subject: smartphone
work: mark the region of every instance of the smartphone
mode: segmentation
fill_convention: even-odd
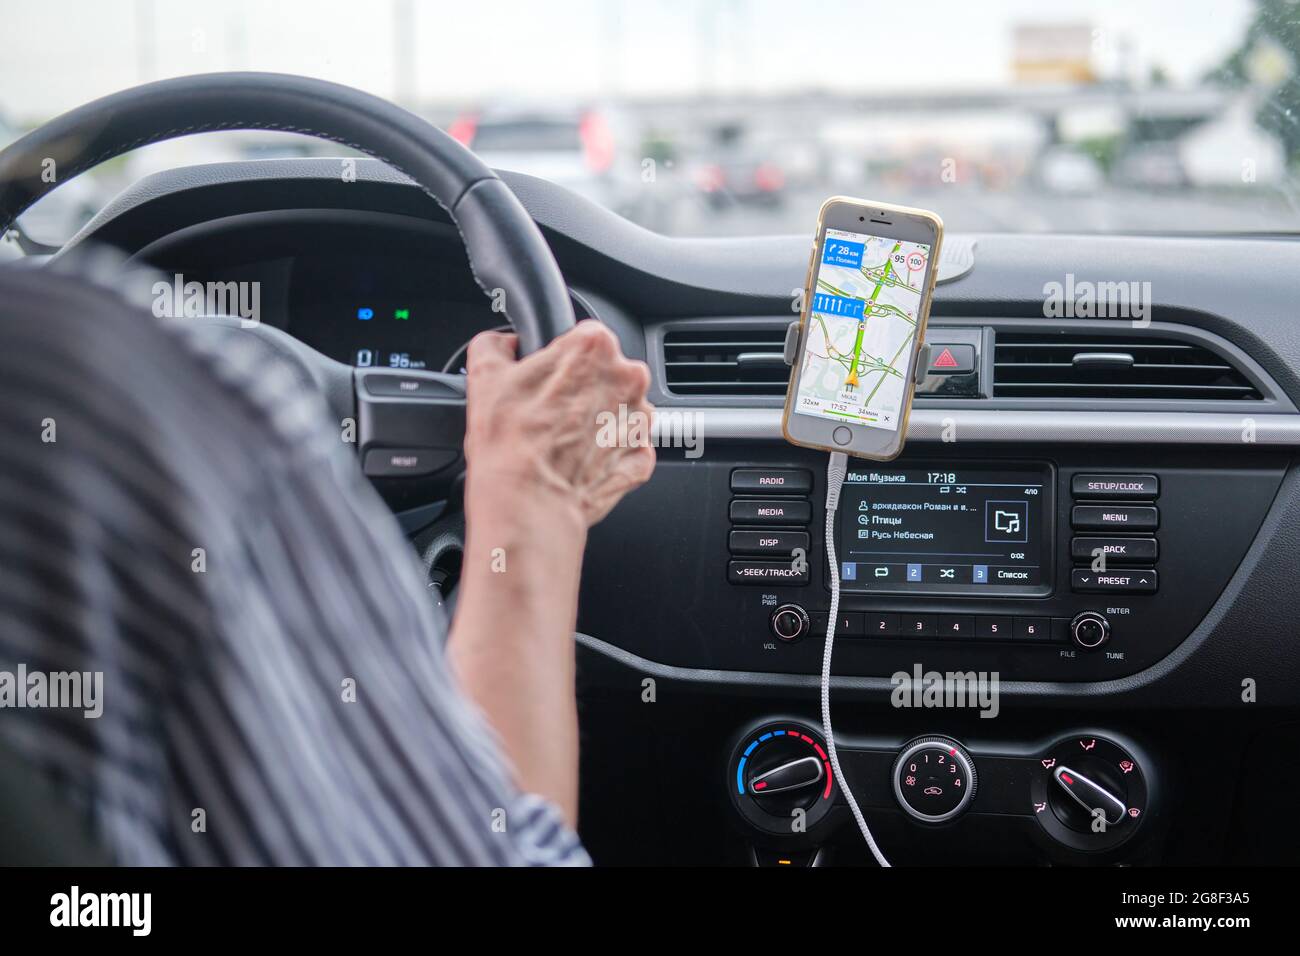
[[[834,196],[820,210],[800,319],[799,343],[789,382],[783,418],[783,435],[793,444],[878,460],[891,460],[902,451],[915,387],[916,369],[929,312],[943,229],[941,218],[931,211]]]

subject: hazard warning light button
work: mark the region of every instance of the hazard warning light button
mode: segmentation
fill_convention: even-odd
[[[975,370],[975,348],[969,344],[947,344],[931,342],[928,370],[929,375],[969,374]]]

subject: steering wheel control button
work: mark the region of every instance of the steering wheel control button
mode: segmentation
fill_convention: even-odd
[[[384,372],[372,372],[364,375],[362,379],[365,390],[368,394],[378,397],[438,398],[452,400],[464,400],[464,393],[446,383],[430,377],[424,377],[407,374],[391,374]]]
[[[1139,531],[1155,531],[1159,524],[1158,507],[1151,506],[1075,505],[1072,510],[1071,524],[1076,530]]]
[[[947,737],[930,736],[916,739],[906,745],[895,760],[892,771],[894,793],[902,809],[912,818],[925,823],[941,823],[955,818],[968,807],[976,791],[977,777],[973,762],[964,747]]]
[[[1141,499],[1156,499],[1159,494],[1159,479],[1153,475],[1087,474],[1075,474],[1071,480],[1072,495],[1077,498],[1118,499],[1128,500]]]
[[[807,525],[811,519],[811,503],[806,500],[774,500],[736,499],[730,503],[730,518],[733,523],[741,525]]]
[[[736,469],[731,474],[731,489],[734,493],[745,494],[807,495],[812,489],[812,475],[810,471],[802,469]]]
[[[801,570],[795,567],[793,562],[770,562],[746,560],[731,560],[728,565],[728,580],[733,584],[772,586],[778,584],[805,586],[809,581],[808,563],[803,561]]]
[[[1104,572],[1095,572],[1089,569],[1075,567],[1072,571],[1071,586],[1075,592],[1121,592],[1139,594],[1156,593],[1158,584],[1157,571],[1150,569],[1115,569]]]
[[[1071,638],[1078,647],[1087,650],[1096,650],[1108,642],[1110,635],[1110,626],[1108,620],[1101,614],[1090,610],[1079,614],[1070,622],[1070,632]]]
[[[844,446],[849,444],[852,440],[852,431],[848,428],[844,426],[837,426],[832,433],[832,440],[838,445]]]
[[[806,557],[810,547],[810,535],[804,531],[775,530],[767,531],[745,530],[731,530],[729,537],[729,551],[735,555],[793,557],[796,549],[802,549]]]
[[[1108,564],[1145,564],[1155,562],[1158,556],[1158,543],[1154,537],[1117,537],[1082,536],[1071,539],[1071,556],[1074,561],[1090,561],[1100,557]]]
[[[417,477],[431,474],[455,462],[459,457],[459,451],[444,449],[409,448],[371,449],[366,451],[363,463],[363,473],[370,477]]]
[[[808,634],[811,627],[811,619],[804,608],[795,604],[788,604],[778,607],[771,616],[770,625],[772,634],[779,640],[788,643],[794,642]]]

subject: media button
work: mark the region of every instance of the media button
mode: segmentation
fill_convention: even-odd
[[[741,494],[760,494],[801,495],[808,494],[812,487],[812,476],[810,471],[799,469],[736,469],[731,474],[731,491]]]
[[[975,633],[975,618],[971,616],[947,615],[939,615],[937,621],[937,636],[947,638],[972,638]]]
[[[1006,617],[995,617],[981,616],[976,619],[976,636],[981,639],[1002,640],[1010,640],[1014,638],[1014,627],[1012,618]]]
[[[1014,636],[1016,640],[1039,641],[1048,641],[1051,636],[1051,623],[1048,618],[1040,617],[1021,617],[1015,619]]]
[[[1072,524],[1075,529],[1084,530],[1114,530],[1153,531],[1159,526],[1158,509],[1154,506],[1131,506],[1077,505],[1072,508]]]
[[[930,615],[902,614],[900,618],[900,635],[904,637],[935,637],[937,632],[934,616]]]
[[[798,501],[747,499],[735,499],[730,504],[730,518],[733,523],[744,525],[805,525],[811,520],[811,503],[806,500]]]

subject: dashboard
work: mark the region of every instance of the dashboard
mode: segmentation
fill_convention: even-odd
[[[902,862],[1109,863],[1293,862],[1300,849],[1300,825],[1268,810],[1300,774],[1275,756],[1300,746],[1300,665],[1294,609],[1300,605],[1300,336],[1293,319],[1300,244],[1290,237],[952,236],[927,335],[930,365],[910,420],[907,451],[893,463],[853,463],[833,530],[839,562],[824,558],[825,456],[781,441],[782,346],[809,253],[807,236],[683,241],[649,233],[544,181],[503,174],[541,226],[569,282],[580,317],[599,318],[652,370],[651,399],[670,426],[655,475],[590,533],[577,634],[583,745],[581,834],[598,862],[811,865],[866,862],[820,736],[817,691],[832,575],[841,583],[833,689],[844,768],[885,851]],[[74,241],[107,241],[158,267],[205,279],[259,281],[263,320],[344,365],[410,374],[460,370],[466,341],[505,320],[473,283],[454,227],[417,188],[378,162],[358,161],[358,182],[342,184],[328,159],[210,165],[156,175],[114,201]],[[1149,319],[1049,318],[1044,288],[1068,281],[1151,283]],[[419,551],[446,546],[435,503],[407,493],[394,505]],[[974,703],[932,705],[899,692],[925,675],[973,675]],[[1081,807],[1101,808],[1107,825],[1098,833]]]

